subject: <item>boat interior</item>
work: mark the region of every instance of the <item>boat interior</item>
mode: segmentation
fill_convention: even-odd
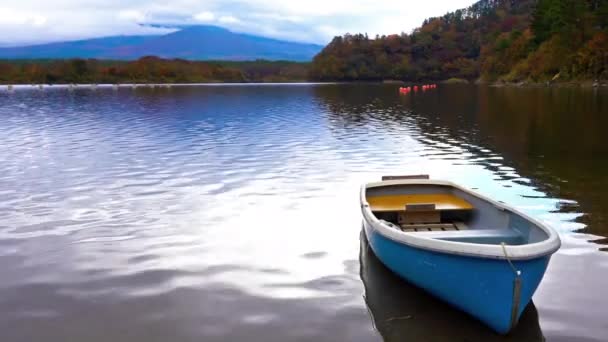
[[[548,238],[548,234],[532,222],[509,210],[495,205],[483,199],[451,186],[432,184],[401,184],[399,185],[376,186],[367,188],[366,193],[366,199],[373,214],[391,228],[422,237],[459,242],[483,244],[492,244],[521,245],[542,241]]]

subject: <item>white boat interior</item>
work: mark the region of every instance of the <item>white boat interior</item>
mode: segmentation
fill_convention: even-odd
[[[487,244],[525,245],[543,241],[549,239],[549,233],[538,224],[500,204],[468,191],[447,183],[443,184],[431,181],[408,184],[390,181],[398,178],[388,176],[384,181],[368,185],[365,190],[365,198],[374,216],[390,228],[420,237],[466,243]]]

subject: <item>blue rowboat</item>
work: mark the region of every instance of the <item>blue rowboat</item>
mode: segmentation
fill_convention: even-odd
[[[365,184],[361,189],[360,197],[365,235],[372,250],[381,262],[399,276],[478,319],[499,333],[505,334],[513,329],[542,279],[552,254],[560,248],[560,239],[554,230],[514,209],[450,182],[430,179],[426,176],[386,176],[379,182]]]
[[[495,333],[477,320],[417,287],[403,280],[384,266],[372,252],[365,237],[365,233],[361,230],[360,249],[360,275],[365,291],[364,299],[375,328],[382,336],[384,341],[464,341],[505,342],[504,336]],[[532,300],[526,307],[517,325],[509,334],[508,341],[545,341],[539,324],[538,312]]]

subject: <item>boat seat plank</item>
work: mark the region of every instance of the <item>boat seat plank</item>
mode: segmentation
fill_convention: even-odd
[[[395,195],[373,196],[366,198],[372,211],[378,212],[399,211],[408,211],[407,207],[416,208],[419,212],[420,205],[434,204],[434,209],[431,211],[452,210],[470,210],[474,208],[469,202],[452,194],[408,194],[404,195]]]
[[[514,236],[519,235],[517,232],[511,229],[470,229],[468,230],[459,230],[437,231],[419,232],[421,233],[417,235],[422,235],[435,238],[452,237],[470,237],[503,236]]]
[[[427,224],[440,223],[441,219],[440,212],[438,211],[417,211],[411,212],[399,212],[398,217],[398,224]]]
[[[417,236],[435,239],[440,239],[453,241],[468,242],[491,243],[497,243],[504,242],[508,244],[517,244],[522,241],[522,236],[516,231],[509,229],[477,229],[475,230],[464,230],[442,231],[421,231],[411,232]]]
[[[429,175],[425,175],[421,174],[422,175],[390,175],[382,176],[381,180],[383,181],[392,180],[396,180],[415,179],[429,179]]]
[[[448,223],[439,223],[437,224],[403,224],[401,225],[402,229],[420,229],[439,230],[456,230],[454,224]]]
[[[466,224],[459,222],[455,222],[453,223],[445,223],[423,224],[400,224],[401,230],[405,232],[421,232],[436,231],[440,232],[447,231],[454,231],[463,230],[467,229]]]
[[[464,222],[455,222],[453,223],[454,225],[457,229],[458,230],[467,230],[468,228]]]

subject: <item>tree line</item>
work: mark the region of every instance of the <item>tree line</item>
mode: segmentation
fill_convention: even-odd
[[[320,81],[395,80],[417,81],[456,78],[471,80],[480,79],[486,81],[531,81],[595,79],[608,79],[608,0],[481,0],[467,8],[448,13],[444,16],[426,19],[421,26],[409,34],[404,33],[371,38],[366,34],[348,34],[336,37],[313,59],[310,72],[311,79]]]
[[[151,56],[132,61],[113,61],[90,59],[47,60],[22,60],[0,61],[0,84],[15,84],[34,83],[38,84],[103,83],[109,84],[122,83],[195,83],[218,82],[280,82],[303,81],[308,80],[308,69],[307,64],[303,63],[283,61],[267,61],[263,60],[242,62],[208,61],[203,62],[178,59],[163,59]]]

